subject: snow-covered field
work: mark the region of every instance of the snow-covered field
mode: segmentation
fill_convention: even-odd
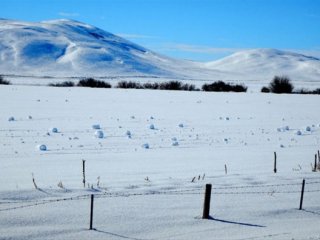
[[[60,88],[10,85],[0,87],[0,159],[1,163],[0,178],[0,239],[252,239],[320,239],[319,221],[320,211],[320,172],[311,172],[315,154],[320,148],[320,130],[319,95],[282,95],[255,93],[220,93],[76,88]],[[213,184],[211,204],[210,220],[201,220],[205,183]],[[90,195],[95,193],[93,231],[89,231]],[[299,211],[301,184],[303,177],[306,181],[303,210]],[[82,159],[86,161],[86,188],[83,187]],[[274,153],[277,153],[277,173],[273,173]],[[47,151],[41,151],[39,145],[45,145]],[[33,178],[38,189],[34,187]]]

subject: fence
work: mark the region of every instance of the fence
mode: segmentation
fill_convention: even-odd
[[[300,210],[303,208],[303,200],[305,192],[313,193],[320,192],[320,181],[308,180],[303,179],[302,183],[292,183],[270,184],[245,185],[235,186],[228,186],[214,187],[210,184],[207,184],[205,193],[204,194],[203,188],[197,188],[174,190],[142,192],[108,192],[96,194],[88,194],[70,197],[53,199],[33,200],[29,200],[21,202],[19,201],[0,201],[0,212],[15,210],[58,202],[69,201],[87,200],[91,199],[90,210],[90,225],[89,229],[93,229],[94,198],[125,198],[137,196],[160,195],[200,195],[205,194],[202,218],[207,219],[210,217],[210,198],[216,195],[249,195],[259,194],[257,195],[266,194],[270,195],[277,194],[297,194],[294,198]]]

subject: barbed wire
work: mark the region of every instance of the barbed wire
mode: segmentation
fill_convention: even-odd
[[[291,186],[301,186],[302,183],[288,183],[286,184],[277,184],[255,185],[250,185],[236,186],[216,187],[211,188],[213,189],[236,189],[253,188],[257,188],[274,187]],[[320,180],[318,183],[318,181],[316,182],[305,182],[306,185],[319,184],[320,184]]]
[[[301,189],[300,191],[273,191],[255,192],[212,192],[212,194],[223,195],[237,195],[254,194],[267,194],[271,195],[276,194],[288,194],[297,193],[301,193]],[[320,192],[320,190],[311,190],[305,191],[307,190],[303,191],[306,193],[307,192],[311,193],[312,192]]]
[[[290,183],[286,184],[277,184],[255,185],[250,185],[223,187],[217,187],[213,188],[212,194],[223,195],[243,195],[248,194],[252,195],[257,194],[266,194],[270,195],[279,194],[292,194],[301,193],[301,190],[281,191],[274,190],[266,191],[229,191],[227,190],[242,189],[264,188],[271,187],[296,186],[302,185],[300,183]],[[156,191],[131,193],[129,192],[107,192],[95,194],[95,198],[108,198],[131,197],[145,196],[156,195],[199,195],[204,194],[203,189],[197,188],[192,189],[187,189],[164,191]],[[53,203],[67,201],[80,200],[89,199],[92,194],[86,194],[82,195],[62,198],[51,199],[22,201],[8,202],[1,202],[1,204],[6,204],[10,205],[15,204],[20,204],[19,206],[16,206],[4,208],[0,208],[0,212],[31,207]],[[306,193],[311,193],[320,192],[320,188],[315,190],[305,190]],[[312,182],[307,182],[304,184],[309,185],[320,184],[320,181],[316,181]],[[27,202],[31,204],[21,204]],[[219,190],[221,191],[214,191]]]
[[[80,200],[87,199],[92,195],[90,194],[86,195],[83,195],[71,197],[65,198],[53,199],[37,201],[31,204],[26,204],[18,206],[11,207],[5,208],[0,209],[0,213],[2,211],[6,211],[25,208],[36,206],[43,205],[51,203],[58,202],[74,200]],[[14,202],[14,204],[17,204],[19,202]]]

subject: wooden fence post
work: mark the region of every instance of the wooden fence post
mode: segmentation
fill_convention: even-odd
[[[315,154],[314,168],[315,173],[317,170],[317,154]]]
[[[320,171],[320,151],[318,149],[317,153],[318,157],[318,168]]]
[[[93,227],[93,208],[94,200],[94,196],[92,193],[91,198],[91,203],[90,218],[90,226],[89,230],[92,230],[93,229],[92,225]]]
[[[305,179],[303,179],[302,186],[301,194],[300,201],[300,205],[299,210],[302,210],[303,201],[304,193],[305,183]]]
[[[211,192],[212,186],[211,184],[206,184],[205,197],[204,201],[203,214],[202,218],[205,219],[209,219],[210,207]]]
[[[85,175],[85,160],[82,160],[83,166],[83,185],[85,189],[85,182],[86,184]]]
[[[277,156],[275,151],[274,154],[274,173],[277,173]]]

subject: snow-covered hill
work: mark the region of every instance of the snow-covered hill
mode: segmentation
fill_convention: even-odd
[[[150,77],[178,79],[185,79],[203,81],[223,80],[240,81],[248,84],[253,83],[266,84],[276,75],[287,75],[295,82],[302,87],[306,82],[312,85],[320,85],[320,60],[314,57],[310,57],[295,53],[269,49],[258,49],[240,52],[219,60],[207,63],[194,62],[170,58],[154,52],[115,35],[90,25],[76,21],[63,19],[41,22],[26,22],[0,19],[0,74],[6,75],[27,76],[76,77],[104,77],[108,78],[131,77]],[[37,78],[33,83],[42,83],[42,79]]]
[[[56,20],[36,23],[26,22],[21,22],[1,19],[0,22],[0,70],[2,74],[28,75],[39,76],[92,76],[145,75],[172,76],[169,66],[175,65],[175,60],[162,56],[117,36],[92,26],[72,20]]]
[[[271,79],[276,75],[285,75],[297,80],[299,79],[309,81],[320,81],[320,59],[314,57],[301,54],[273,49],[254,49],[252,50],[241,51],[219,60],[206,63],[206,66],[212,69],[218,69],[222,71],[229,71],[234,73],[238,73],[241,79],[245,76],[249,80]]]

